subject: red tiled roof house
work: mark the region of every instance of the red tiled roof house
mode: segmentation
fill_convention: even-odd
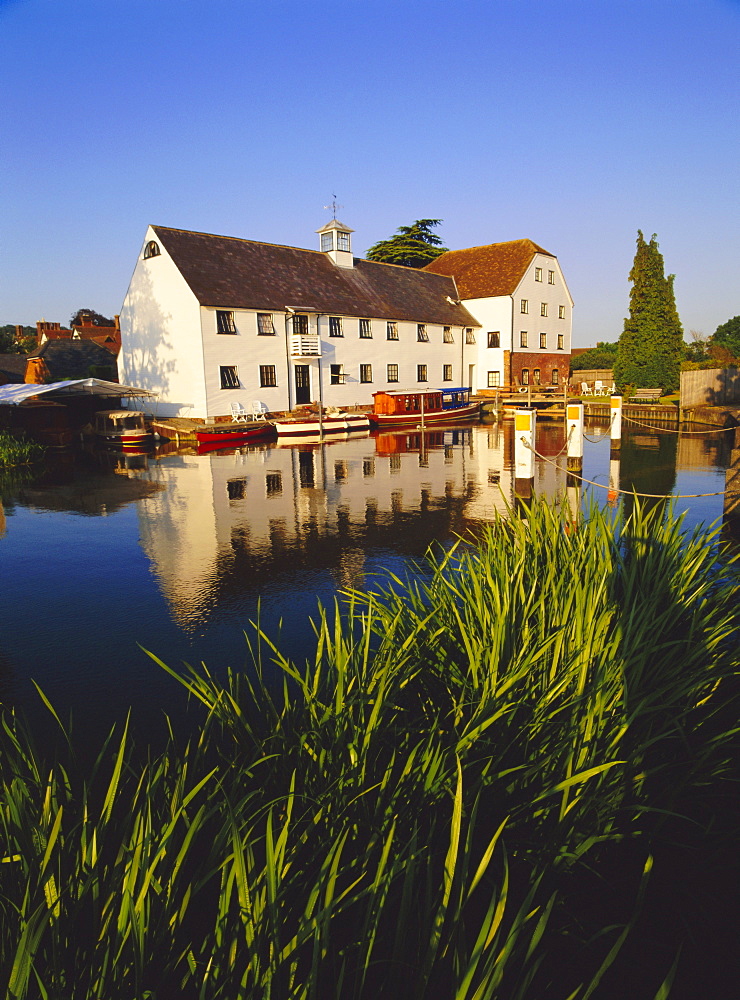
[[[468,382],[481,390],[492,389],[500,385],[559,385],[567,380],[569,371],[573,301],[556,257],[529,239],[511,241],[447,252],[428,265],[424,270],[454,278],[463,304],[483,324],[477,346],[477,357],[468,373]]]

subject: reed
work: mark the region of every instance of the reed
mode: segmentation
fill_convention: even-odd
[[[0,430],[0,469],[29,465],[42,457],[45,451],[44,447],[36,442],[29,439],[22,435],[17,436],[5,431]]]
[[[161,757],[136,756],[127,727],[112,735],[91,768],[77,762],[72,741],[62,741],[54,760],[45,760],[17,719],[5,714],[0,763],[0,986],[13,998],[49,997],[340,998],[569,999],[595,997],[633,923],[649,880],[660,824],[689,789],[727,781],[735,736],[732,710],[738,663],[734,566],[717,560],[717,533],[701,530],[686,538],[678,520],[636,508],[628,518],[612,518],[595,510],[573,527],[559,508],[536,502],[525,517],[497,518],[480,539],[431,555],[421,574],[406,580],[391,578],[316,615],[314,648],[304,664],[288,659],[256,623],[249,634],[250,668],[219,679],[204,666],[175,670],[154,656],[203,708],[197,733],[182,747],[173,738]],[[632,906],[587,947],[575,948],[578,874],[594,867],[629,842]],[[665,998],[674,970],[665,969],[652,994]],[[563,969],[563,951],[579,960]]]

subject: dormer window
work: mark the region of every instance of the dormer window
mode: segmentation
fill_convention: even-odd
[[[159,255],[161,252],[158,244],[154,241],[149,241],[146,245],[143,256],[145,260]]]
[[[350,243],[350,233],[345,231],[337,231],[337,249],[341,251],[350,252],[351,248]]]

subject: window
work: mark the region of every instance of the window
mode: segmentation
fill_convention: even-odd
[[[526,348],[528,345],[528,335],[527,331],[520,331],[520,347]]]
[[[557,334],[557,350],[564,350],[564,334]]]
[[[309,329],[308,316],[305,314],[297,314],[292,317],[292,322],[293,334],[297,336],[304,336],[308,335]]]
[[[372,364],[360,364],[360,383],[372,383]]]
[[[333,235],[332,231],[327,233],[322,233],[320,243],[322,253],[323,252],[328,252],[333,250]]]
[[[282,494],[282,473],[278,471],[276,472],[267,472],[265,477],[266,493],[267,496],[278,496]]]
[[[547,349],[547,333],[540,333],[540,348]]]
[[[553,270],[549,270],[548,273],[548,284],[553,285],[555,284],[555,273]]]
[[[443,330],[443,343],[454,343],[454,337],[450,326],[445,326]]]
[[[542,317],[547,317],[548,313],[548,303],[542,301],[541,306],[541,313],[540,313]]]
[[[428,342],[429,338],[426,326],[426,324],[420,323],[417,326],[417,342]]]
[[[147,259],[160,255],[161,251],[158,245],[155,241],[149,241],[146,245],[143,256]]]
[[[375,460],[371,458],[363,458],[363,477],[371,477],[375,475]]]
[[[350,232],[338,231],[337,236],[337,249],[341,251],[350,252]]]
[[[551,378],[551,384],[556,387],[559,383],[559,371],[556,367],[556,369],[552,369]]]
[[[390,383],[397,383],[399,380],[399,368],[398,364],[387,364],[387,381]]]
[[[489,388],[498,387],[501,385],[501,377],[499,371],[488,371],[487,384]]]
[[[239,388],[239,383],[237,366],[220,366],[220,385],[222,389]]]
[[[500,348],[500,332],[488,332],[488,348]]]
[[[536,267],[535,270],[535,281],[540,282],[542,282],[542,276],[543,272],[541,267]]]
[[[533,382],[536,386],[541,384],[541,372],[538,368],[533,370]]]
[[[472,328],[466,328],[465,333],[465,340],[466,344],[476,344],[475,334]]]
[[[427,364],[418,364],[417,367],[417,382],[427,382]]]
[[[276,365],[259,365],[260,375],[260,387],[274,387],[277,385],[276,376]]]
[[[398,331],[398,327],[396,321],[387,321],[387,340],[399,340]]]
[[[359,324],[359,336],[363,339],[372,339],[372,333],[371,320],[367,319],[360,319]]]
[[[529,385],[529,369],[522,369],[522,385],[526,386]]]
[[[566,318],[565,313],[565,306],[563,305],[559,305],[558,310],[558,318],[560,319],[564,319]]]
[[[341,317],[329,317],[329,337],[343,337],[342,326],[342,321]]]
[[[520,310],[521,314],[528,314],[528,299],[521,299],[520,306]]]
[[[453,366],[450,364],[444,364],[443,367],[443,381],[452,381],[453,377]]]
[[[347,460],[341,459],[334,462],[334,478],[335,482],[345,481],[347,478],[348,467]]]
[[[257,315],[258,335],[265,336],[271,336],[275,335],[275,331],[274,327],[272,314],[258,313]]]
[[[229,500],[240,500],[245,498],[246,494],[246,478],[227,480],[227,493]]]
[[[216,317],[217,333],[222,334],[236,334],[236,329],[234,321],[234,315],[232,311],[216,310]]]
[[[332,364],[330,367],[330,384],[334,385],[339,384],[344,384],[345,378],[343,371],[343,366],[340,364]]]

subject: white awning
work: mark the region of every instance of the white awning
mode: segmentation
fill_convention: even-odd
[[[19,405],[34,397],[47,394],[54,396],[94,396],[119,398],[126,397],[155,397],[157,393],[140,388],[93,378],[70,380],[47,384],[11,384],[0,386],[0,405]]]

